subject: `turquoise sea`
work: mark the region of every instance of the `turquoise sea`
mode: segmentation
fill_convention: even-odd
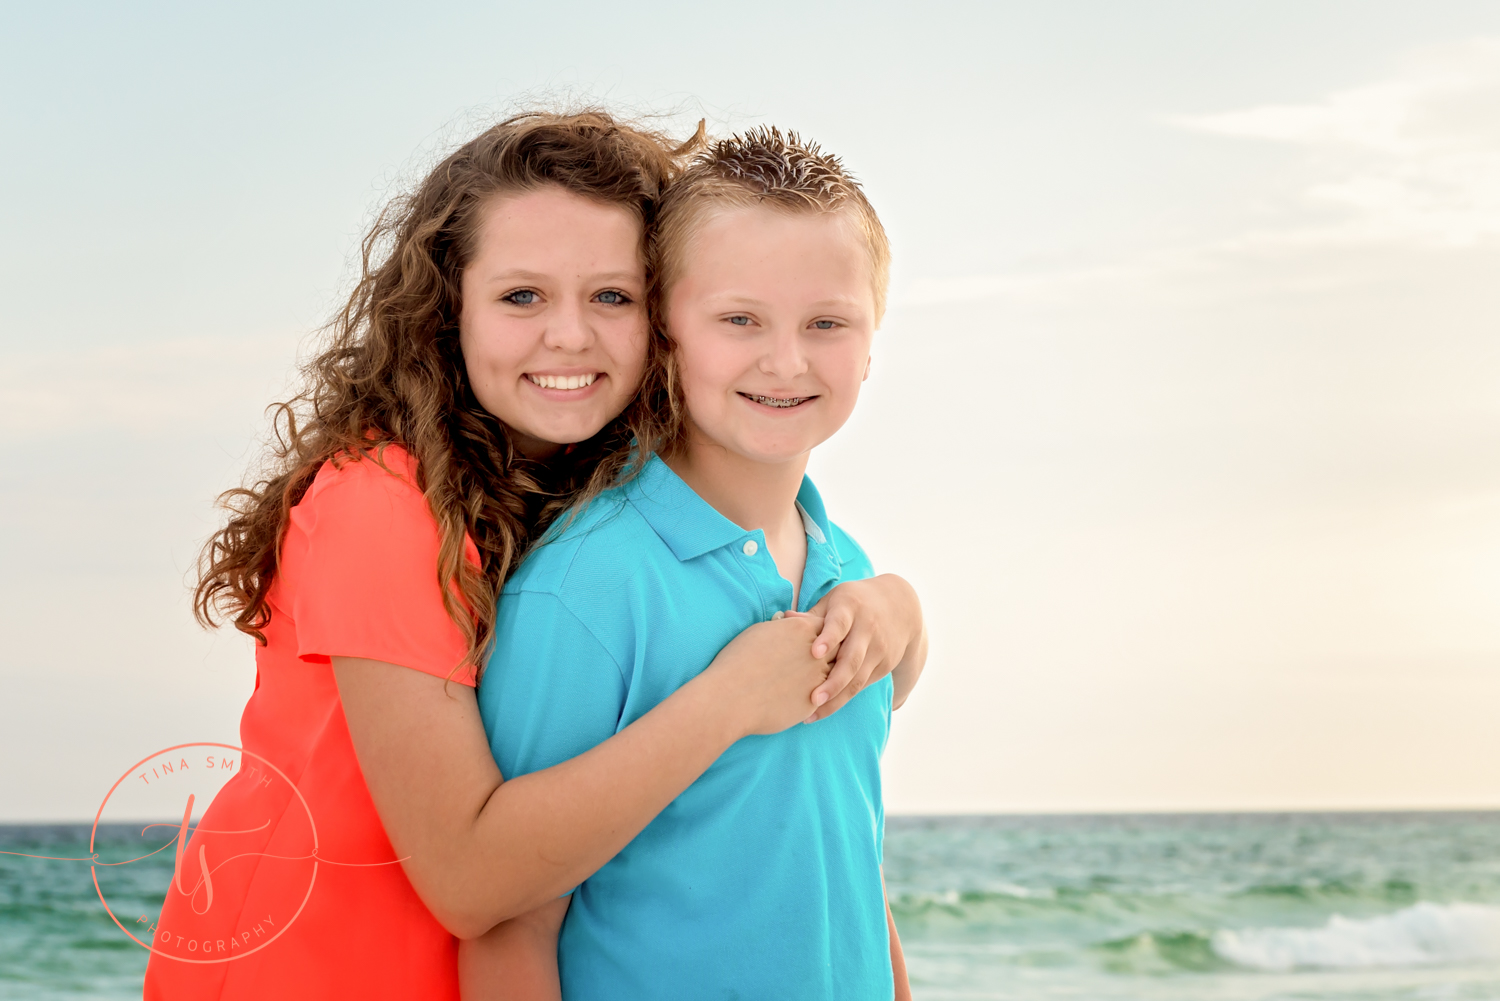
[[[1500,999],[1500,813],[1392,813],[930,818],[891,818],[887,835],[886,876],[919,999],[1079,999],[1083,1001],[1270,1001],[1274,999]],[[146,954],[115,927],[95,895],[87,864],[0,856],[0,999],[138,998]],[[0,826],[0,851],[63,856],[87,855],[88,826]],[[155,914],[171,871],[170,852],[129,867],[129,884],[110,893],[121,913]],[[136,832],[107,831],[105,853],[126,849]]]

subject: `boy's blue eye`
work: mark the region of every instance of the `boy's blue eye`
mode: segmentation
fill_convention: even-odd
[[[629,297],[622,292],[615,290],[607,290],[597,294],[595,300],[603,304],[614,305],[623,305],[627,304],[631,301]]]
[[[748,317],[741,315],[728,317],[730,323],[742,326],[748,325],[750,321]]]
[[[814,321],[813,325],[816,329],[825,330],[832,329],[835,325],[835,321],[827,320]]]
[[[534,304],[539,297],[535,291],[527,289],[520,289],[502,296],[502,300],[520,306],[526,306]]]

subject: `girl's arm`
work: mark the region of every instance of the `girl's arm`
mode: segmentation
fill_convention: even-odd
[[[827,679],[833,656],[858,684],[896,669],[896,705],[905,697],[925,661],[926,639],[919,601],[905,580],[890,575],[841,585],[819,604],[837,619],[831,632],[818,617],[798,616],[752,626],[723,649],[706,670],[640,719],[598,746],[562,764],[503,783],[483,730],[473,689],[397,665],[334,656],[334,670],[356,755],[380,817],[415,889],[440,922],[461,938],[480,936],[496,924],[547,903],[593,875],[741,736],[775,732],[815,714],[822,719],[850,698],[850,681],[839,683],[836,697],[818,710],[808,693]],[[816,656],[809,652],[815,637],[827,648]]]
[[[332,661],[345,716],[365,781],[392,844],[419,896],[442,924],[460,938],[478,937],[500,922],[531,910],[571,890],[610,859],[740,737],[781,731],[812,713],[811,691],[827,676],[828,664],[809,653],[823,622],[800,617],[755,624],[731,642],[704,671],[644,716],[591,750],[553,767],[504,782],[488,746],[473,689],[415,670],[383,662],[335,656]]]
[[[893,674],[893,709],[901,706],[914,688],[927,660],[928,640],[920,600],[911,585],[898,575],[888,574],[840,584],[812,608],[809,614],[826,616],[823,631],[813,645],[814,656],[838,654],[833,670],[814,694],[814,702],[820,707],[812,718],[821,720],[839,709],[867,685]]]
[[[460,941],[458,959],[461,1001],[562,1001],[557,958],[558,935],[571,899],[570,895],[548,903],[532,911],[499,924],[481,937]]]

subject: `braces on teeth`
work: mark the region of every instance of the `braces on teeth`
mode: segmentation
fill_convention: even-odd
[[[764,405],[779,408],[789,408],[800,404],[811,398],[809,397],[801,397],[784,399],[750,394],[744,394],[754,401]]]

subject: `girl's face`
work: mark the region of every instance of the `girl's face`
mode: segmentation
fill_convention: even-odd
[[[641,382],[648,343],[644,264],[641,258],[641,225],[629,211],[550,186],[495,198],[485,210],[474,254],[461,276],[460,344],[470,382],[481,405],[512,429],[517,447],[528,456],[545,459],[561,445],[590,439],[625,408]]]
[[[842,213],[791,213],[752,206],[713,213],[697,228],[688,260],[667,299],[667,325],[673,339],[689,421],[694,435],[749,460],[777,464],[803,455],[835,433],[850,416],[867,373],[876,317],[869,257],[855,224]]]

